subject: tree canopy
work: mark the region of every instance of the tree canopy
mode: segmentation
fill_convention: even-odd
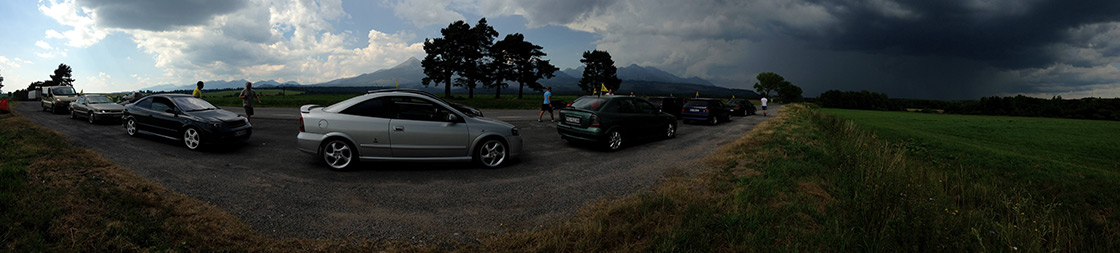
[[[60,64],[57,69],[53,73],[55,74],[50,75],[52,81],[54,85],[73,86],[74,79],[72,77],[72,71],[71,67],[65,64]]]
[[[474,28],[462,20],[451,23],[448,27],[441,29],[442,38],[425,39],[424,48],[427,55],[422,63],[426,77],[421,80],[424,85],[443,83],[445,88],[445,97],[450,97],[450,91],[451,85],[464,87],[468,89],[471,97],[475,88],[479,82],[486,83],[491,79],[489,72],[487,54],[497,33],[492,27],[488,25],[486,19],[482,17]],[[452,76],[457,76],[454,83],[452,83]]]
[[[518,98],[522,98],[525,86],[537,91],[543,91],[544,87],[536,81],[542,78],[552,78],[558,69],[547,60],[541,58],[548,55],[542,51],[543,47],[524,40],[524,35],[517,33],[507,35],[503,40],[495,43],[490,51],[493,59],[492,64],[495,76],[494,81],[490,86],[498,89],[496,97],[500,97],[500,89],[505,86],[505,81],[513,81],[519,83]]]
[[[622,80],[617,77],[617,67],[614,66],[614,62],[611,58],[610,54],[605,51],[595,50],[593,51],[585,51],[580,62],[585,64],[585,68],[581,79],[578,83],[581,89],[588,93],[592,93],[599,89],[601,85],[606,86],[607,89],[618,91]]]

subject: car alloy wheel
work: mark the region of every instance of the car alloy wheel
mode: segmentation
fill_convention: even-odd
[[[352,162],[354,157],[353,149],[350,144],[342,140],[334,139],[325,144],[322,148],[322,153],[323,160],[327,165],[336,170],[342,170],[348,168]]]
[[[674,124],[670,123],[667,124],[666,133],[666,138],[674,138],[676,133],[676,127]]]
[[[94,113],[91,111],[88,116],[88,121],[90,124],[94,124],[95,122]]]
[[[622,136],[620,132],[616,130],[611,130],[608,134],[609,139],[607,143],[607,148],[612,151],[620,149],[622,145],[622,140],[623,142]]]
[[[131,118],[130,118],[125,122],[126,131],[129,136],[136,136],[138,129],[137,129],[135,120]]]
[[[485,142],[478,148],[477,155],[479,163],[486,167],[493,168],[497,167],[503,164],[507,156],[507,149],[504,143],[495,139],[490,139]]]
[[[76,117],[76,112],[72,109],[70,109],[70,115],[69,115],[71,119],[76,119],[77,115]]]
[[[719,123],[719,121],[718,116],[713,116],[709,121],[709,122],[711,125],[715,125]]]
[[[189,149],[194,150],[198,149],[201,143],[201,136],[197,129],[192,127],[186,129],[183,133],[183,141],[185,146]]]

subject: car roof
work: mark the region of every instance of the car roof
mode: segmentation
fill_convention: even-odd
[[[716,100],[720,100],[716,98],[693,98],[689,100],[702,100],[707,101]]]

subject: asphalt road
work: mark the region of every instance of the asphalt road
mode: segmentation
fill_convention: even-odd
[[[767,117],[760,116],[734,117],[732,121],[713,126],[680,124],[677,138],[640,143],[612,153],[580,145],[569,144],[559,138],[553,123],[536,123],[537,110],[484,110],[485,115],[517,125],[521,130],[525,145],[521,158],[501,169],[484,169],[467,163],[365,163],[360,170],[338,173],[318,163],[316,157],[297,151],[298,110],[290,108],[259,108],[252,121],[254,132],[249,142],[243,145],[190,152],[177,141],[155,137],[129,137],[119,123],[90,124],[82,120],[71,120],[67,115],[42,112],[37,102],[22,102],[14,109],[36,123],[55,130],[70,138],[74,145],[92,150],[152,181],[184,194],[212,204],[240,218],[265,235],[284,237],[320,238],[356,237],[413,241],[473,241],[476,235],[540,226],[567,217],[586,203],[607,197],[628,195],[646,188],[667,175],[683,175],[704,169],[698,160],[725,144],[737,139]],[[771,117],[781,108],[771,105]],[[225,108],[241,114],[241,108]]]

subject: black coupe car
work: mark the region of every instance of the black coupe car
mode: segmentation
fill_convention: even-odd
[[[739,98],[732,98],[725,104],[730,107],[730,110],[732,114],[740,116],[754,115],[756,111],[755,105],[749,101],[745,99]]]
[[[183,94],[158,94],[145,97],[125,106],[125,110],[122,117],[128,135],[135,136],[140,133],[144,133],[171,139],[181,140],[188,149],[195,150],[206,144],[241,142],[248,140],[252,133],[252,128],[247,119],[230,111],[219,109],[208,102],[204,100]]]

